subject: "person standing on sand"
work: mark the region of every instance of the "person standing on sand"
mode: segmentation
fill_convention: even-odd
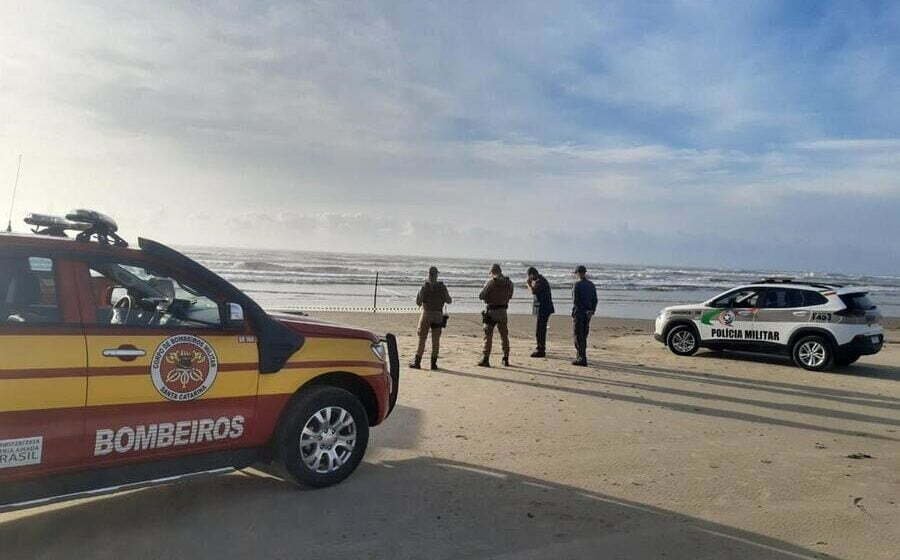
[[[555,311],[553,304],[551,291],[549,283],[538,271],[535,267],[529,267],[527,271],[527,279],[526,283],[534,297],[534,313],[537,317],[536,328],[536,350],[531,355],[532,358],[545,358],[547,330],[549,318]]]
[[[576,281],[573,287],[573,306],[572,310],[574,341],[577,357],[571,364],[578,366],[587,366],[586,351],[591,319],[596,311],[598,301],[596,288],[594,284],[586,278],[587,272],[583,265],[579,265],[575,270]]]
[[[417,306],[421,307],[421,312],[417,332],[419,339],[418,346],[414,360],[408,366],[414,369],[421,369],[421,362],[429,331],[431,332],[432,339],[431,370],[437,370],[439,353],[441,332],[444,325],[443,309],[445,304],[452,304],[452,299],[445,285],[438,281],[438,269],[432,265],[429,270],[427,279],[419,290],[416,299]]]
[[[502,364],[509,367],[509,358],[510,346],[508,330],[508,320],[507,311],[509,302],[512,298],[514,290],[513,282],[502,274],[502,270],[499,264],[493,264],[490,270],[491,277],[487,282],[478,297],[486,303],[486,309],[482,313],[484,328],[484,334],[483,357],[477,366],[490,367],[490,359],[494,327],[500,332],[503,354]]]

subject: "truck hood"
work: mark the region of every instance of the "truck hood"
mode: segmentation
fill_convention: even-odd
[[[270,317],[297,333],[305,337],[346,338],[367,340],[373,342],[379,341],[381,337],[374,333],[365,329],[318,320],[310,317],[283,313],[269,313]]]

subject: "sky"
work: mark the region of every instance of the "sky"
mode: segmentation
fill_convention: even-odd
[[[20,153],[24,160],[12,219],[16,228],[27,211],[61,213],[78,206],[113,214],[127,237],[142,236],[177,244],[424,255],[896,274],[900,266],[900,2],[665,2],[163,2],[0,2],[0,213],[5,219]]]

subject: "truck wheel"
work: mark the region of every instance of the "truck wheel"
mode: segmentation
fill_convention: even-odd
[[[794,344],[792,352],[794,362],[800,367],[812,371],[823,371],[829,369],[834,362],[834,354],[830,343],[820,336],[813,335],[801,338]]]
[[[359,399],[349,392],[335,387],[320,386],[309,389],[292,404],[282,421],[276,438],[276,454],[281,463],[299,484],[314,487],[324,487],[336,484],[348,477],[360,463],[367,448],[369,432],[369,423],[366,411]]]
[[[667,336],[667,345],[670,350],[677,355],[682,356],[689,356],[695,354],[699,347],[699,337],[694,329],[686,325],[677,325],[670,330]]]

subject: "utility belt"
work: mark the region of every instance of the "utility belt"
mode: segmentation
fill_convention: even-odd
[[[438,321],[431,321],[428,325],[432,328],[446,328],[449,320],[449,314],[443,312],[443,309],[437,310],[427,310],[426,308],[425,313],[431,314],[442,313],[441,319]]]
[[[506,310],[509,306],[506,304],[495,304],[488,304],[485,310],[481,312],[483,325],[490,326],[496,325],[499,321],[494,320],[492,316],[490,315],[490,311],[501,310]]]

